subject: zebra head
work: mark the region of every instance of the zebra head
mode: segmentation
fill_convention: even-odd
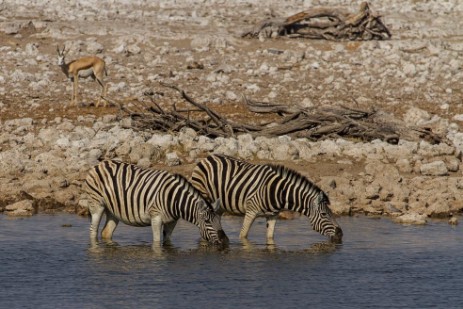
[[[199,225],[200,231],[202,238],[215,245],[223,245],[228,244],[229,240],[222,228],[221,223],[221,216],[215,212],[220,209],[220,200],[218,200],[209,207],[204,200],[199,200]]]
[[[328,196],[321,190],[318,195],[307,209],[305,215],[308,216],[312,226],[314,230],[325,236],[329,236],[331,241],[337,243],[342,243],[343,232],[339,225],[335,219],[333,213],[329,207],[330,203]]]

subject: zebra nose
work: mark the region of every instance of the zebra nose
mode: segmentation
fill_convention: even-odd
[[[335,235],[338,237],[342,238],[343,234],[343,232],[341,228],[340,227],[336,227],[335,231]]]
[[[334,235],[330,237],[331,242],[338,243],[338,244],[342,243],[343,232],[341,228],[336,226]]]

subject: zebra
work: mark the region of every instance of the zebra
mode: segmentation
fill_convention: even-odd
[[[202,238],[214,244],[225,244],[228,239],[221,226],[221,217],[214,212],[220,207],[218,200],[213,205],[205,200],[186,178],[178,174],[172,174],[166,171],[149,169],[144,169],[135,165],[112,160],[105,160],[92,168],[87,175],[84,187],[89,197],[89,211],[91,215],[90,236],[92,242],[97,242],[99,225],[104,212],[106,216],[106,222],[102,231],[102,238],[110,241],[119,221],[132,226],[152,226],[153,244],[161,244],[161,231],[163,234],[163,243],[168,242],[178,220],[183,219],[199,227]]]
[[[302,175],[295,171],[281,165],[268,164],[264,165],[257,165],[222,155],[211,155],[198,163],[192,173],[191,182],[204,196],[210,200],[220,199],[222,208],[217,211],[221,215],[225,212],[244,215],[244,219],[240,234],[240,239],[247,239],[250,228],[257,216],[265,216],[267,221],[267,243],[273,243],[275,225],[278,213],[283,210],[291,210],[302,214],[308,217],[313,229],[323,235],[329,236],[333,242],[341,243],[343,234],[342,230],[336,221],[329,207],[330,203],[328,196],[318,187]]]

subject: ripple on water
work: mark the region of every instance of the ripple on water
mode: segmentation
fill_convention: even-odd
[[[431,306],[451,308],[461,303],[463,249],[461,228],[434,221],[424,226],[408,226],[396,224],[386,219],[374,220],[363,217],[343,217],[339,219],[345,235],[341,245],[330,244],[326,238],[311,230],[307,221],[302,218],[289,221],[278,221],[274,245],[265,244],[265,220],[259,220],[253,225],[248,243],[237,240],[241,223],[241,218],[224,217],[223,226],[231,240],[230,246],[222,250],[200,244],[198,228],[186,223],[179,223],[173,235],[172,245],[154,249],[151,245],[151,230],[147,228],[136,228],[120,225],[116,231],[113,243],[103,243],[91,248],[88,239],[89,222],[87,218],[64,215],[39,215],[24,219],[12,220],[0,215],[0,288],[2,292],[2,307],[59,307],[76,308],[141,307],[174,308],[205,307],[298,308],[310,305],[314,307],[397,307],[418,308]]]

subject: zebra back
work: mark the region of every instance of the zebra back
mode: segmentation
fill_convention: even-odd
[[[86,179],[86,191],[92,198],[102,204],[117,218],[127,224],[137,226],[145,226],[150,225],[150,213],[161,213],[168,220],[177,220],[181,218],[199,226],[199,213],[205,208],[213,212],[211,204],[205,202],[200,193],[190,184],[186,178],[178,174],[172,174],[166,171],[148,169],[144,169],[134,165],[112,160],[106,160],[91,169]]]
[[[228,212],[238,214],[244,214],[246,211],[246,201],[258,196],[261,192],[263,188],[275,174],[270,168],[264,165],[256,165],[227,156],[221,155],[211,155],[206,158],[197,164],[193,171],[191,181],[194,186],[199,190],[204,197],[210,201],[220,199],[221,203],[222,212]]]
[[[293,170],[281,165],[267,164],[260,165],[253,164],[230,157],[221,155],[211,155],[199,163],[194,169],[191,180],[193,185],[209,200],[221,199],[223,210],[231,213],[244,214],[246,210],[245,202],[253,199],[258,200],[263,211],[273,212],[285,209],[299,212],[309,216],[313,210],[308,206],[316,202],[323,202],[329,205],[328,196],[317,186],[304,176]]]

